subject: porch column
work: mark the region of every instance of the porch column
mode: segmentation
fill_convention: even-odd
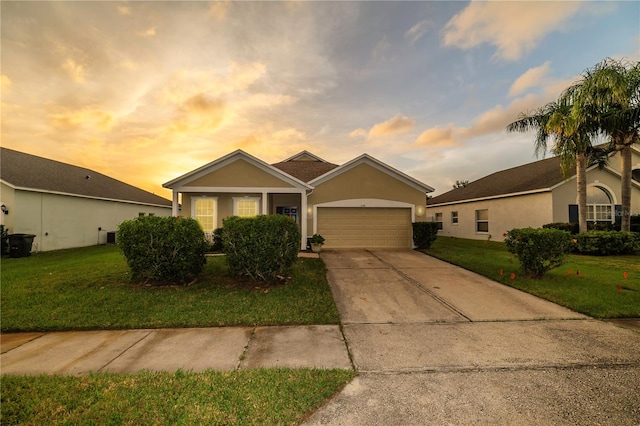
[[[307,197],[306,190],[302,190],[300,194],[301,200],[301,211],[299,212],[301,232],[301,250],[306,250],[307,232],[307,221],[308,217],[307,210]]]
[[[177,190],[173,190],[172,193],[173,197],[172,202],[172,215],[173,217],[177,217],[179,213],[179,207],[178,196],[179,192]]]
[[[262,198],[261,196],[262,206],[261,213],[262,215],[266,215],[269,214],[268,209],[268,193],[266,192],[262,192]]]

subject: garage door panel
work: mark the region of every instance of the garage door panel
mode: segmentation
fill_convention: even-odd
[[[407,208],[325,208],[319,207],[318,212],[318,232],[326,238],[325,248],[411,248],[411,210]]]

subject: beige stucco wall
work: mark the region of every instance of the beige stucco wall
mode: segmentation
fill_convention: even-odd
[[[106,243],[107,237],[107,232],[116,231],[118,226],[122,221],[135,218],[141,213],[167,216],[171,216],[171,207],[166,208],[61,195],[19,190],[15,190],[13,200],[9,203],[3,200],[11,212],[6,216],[10,233],[20,233],[35,234],[33,251],[45,251],[102,244]],[[4,198],[6,187],[2,186]]]
[[[544,224],[552,222],[553,211],[551,201],[552,197],[550,192],[465,203],[445,206],[427,206],[427,220],[434,220],[436,213],[443,213],[443,230],[439,231],[439,235],[451,237],[487,240],[490,233],[492,241],[503,241],[503,234],[512,228],[533,227],[540,227]],[[489,216],[489,233],[476,233],[475,211],[487,208]],[[458,224],[451,224],[451,214],[454,210],[458,212]]]
[[[337,201],[356,199],[371,199],[403,202],[422,207],[416,209],[416,221],[425,221],[425,215],[424,207],[426,200],[426,194],[378,169],[367,164],[361,164],[341,174],[316,186],[313,192],[308,199],[309,210],[312,210],[314,205]],[[307,213],[307,225],[308,233],[311,234],[313,229],[313,214]]]
[[[242,159],[240,159],[221,168],[188,183],[189,187],[286,187],[290,188],[294,186],[271,174],[266,172]]]

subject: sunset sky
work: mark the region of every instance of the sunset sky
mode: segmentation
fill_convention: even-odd
[[[520,114],[552,100],[583,71],[607,57],[640,60],[640,2],[306,2],[1,2],[1,94],[2,146],[95,170],[168,198],[170,194],[161,184],[239,148],[272,164],[305,149],[338,165],[366,152],[437,189],[435,195],[447,191],[456,180],[474,180],[492,172],[533,161],[533,134],[507,134],[504,127]]]

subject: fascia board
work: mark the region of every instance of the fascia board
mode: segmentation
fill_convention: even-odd
[[[386,164],[365,153],[358,157],[310,181],[309,184],[317,186],[361,164],[367,164],[417,189],[426,193],[435,191],[433,190],[435,189],[427,185]]]
[[[165,208],[171,209],[171,205],[164,205],[152,203],[149,203],[131,200],[109,198],[70,193],[58,191],[45,190],[36,188],[21,187],[15,186],[11,186],[14,190],[19,191],[31,192],[55,195],[66,196],[86,199],[97,200],[130,204],[150,206]],[[166,201],[171,202],[170,199]]]
[[[292,160],[303,155],[305,155],[315,159],[316,160],[324,163],[328,163],[325,160],[313,154],[306,150],[304,150],[288,158],[281,161],[282,162],[287,162]]]
[[[451,205],[462,204],[481,201],[486,201],[490,200],[514,197],[526,195],[530,195],[552,191],[552,188],[544,188],[541,189],[512,193],[501,194],[492,196],[474,198],[470,199],[465,199],[454,201],[432,204],[427,203],[427,209],[435,207],[439,207]]]

